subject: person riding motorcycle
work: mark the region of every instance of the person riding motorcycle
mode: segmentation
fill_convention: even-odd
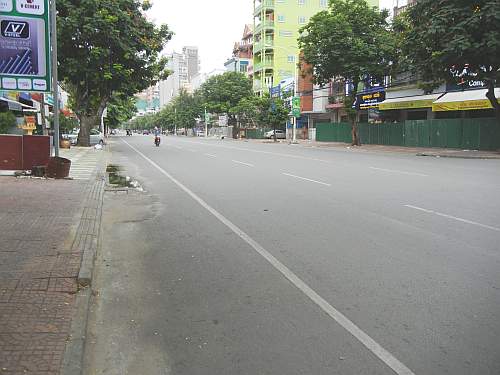
[[[154,130],[155,142],[156,146],[159,146],[160,142],[161,130],[157,127],[155,127]]]

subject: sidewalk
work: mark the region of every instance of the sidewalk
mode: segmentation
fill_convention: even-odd
[[[451,158],[474,159],[500,159],[500,151],[489,151],[465,150],[438,148],[403,147],[399,146],[371,145],[365,144],[360,147],[350,145],[345,143],[333,142],[321,142],[306,140],[298,140],[298,144],[303,147],[318,148],[329,148],[339,150],[343,150],[351,152],[374,152],[391,153],[410,154],[418,156],[443,157]],[[267,143],[275,143],[271,140],[245,140],[244,141]],[[289,143],[289,140],[281,140],[281,143]]]
[[[54,180],[0,177],[0,374],[18,375],[22,374],[59,375],[67,341],[70,339],[71,321],[75,311],[76,294],[79,288],[77,281],[84,252],[91,250],[97,242],[100,220],[100,203],[105,182],[92,173],[86,180]]]

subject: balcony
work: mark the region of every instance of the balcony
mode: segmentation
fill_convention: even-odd
[[[259,5],[255,7],[254,14],[256,16],[258,16],[264,8],[265,9],[274,9],[274,0],[262,0],[260,4]]]
[[[255,79],[253,83],[253,89],[254,91],[258,91],[262,89],[262,82],[261,80],[257,80]]]
[[[274,20],[266,20],[261,22],[255,26],[254,34],[259,34],[262,30],[266,29],[272,29],[274,30],[275,25]]]
[[[256,62],[254,65],[254,71],[257,72],[266,69],[272,69],[274,66],[274,60],[272,59],[268,59],[260,62]]]
[[[257,42],[255,42],[253,46],[253,50],[254,54],[266,49],[270,49],[273,48],[274,44],[274,40],[272,39],[267,39],[265,40],[261,40]]]

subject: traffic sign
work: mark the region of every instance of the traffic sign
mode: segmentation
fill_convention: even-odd
[[[6,91],[10,90],[19,91],[50,92],[51,88],[49,28],[49,0],[0,0],[0,89]]]
[[[278,85],[274,87],[270,87],[270,97],[273,98],[280,98],[281,96],[281,85]]]
[[[301,117],[301,101],[300,97],[293,97],[292,102],[292,112],[293,116],[297,118]]]

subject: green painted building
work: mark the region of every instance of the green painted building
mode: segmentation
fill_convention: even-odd
[[[283,80],[293,80],[297,73],[298,50],[297,41],[299,34],[298,30],[307,24],[312,16],[320,11],[327,9],[329,0],[254,0],[254,43],[253,47],[254,55],[254,91],[259,92],[267,91],[269,87],[276,86]],[[367,0],[370,5],[378,5],[378,0]]]

